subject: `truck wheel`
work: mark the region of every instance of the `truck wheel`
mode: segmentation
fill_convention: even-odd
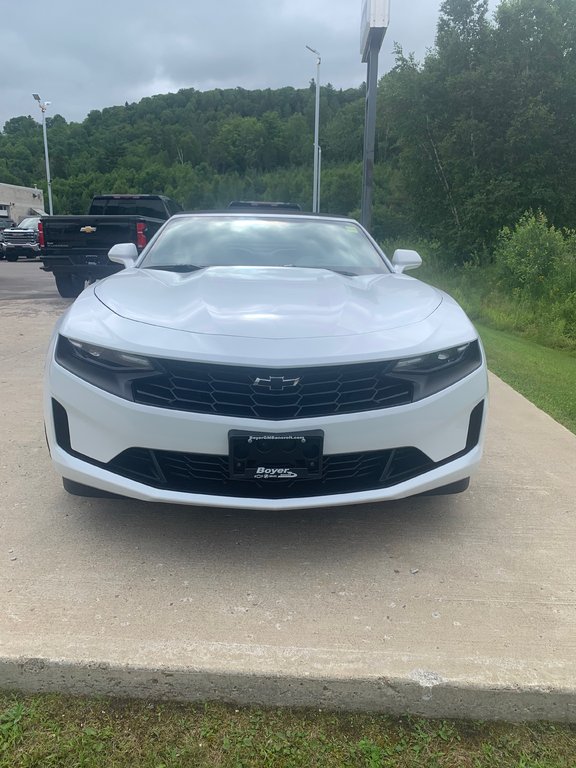
[[[16,253],[8,253],[7,251],[6,256],[6,260],[9,262],[16,262],[18,259],[18,254]]]
[[[59,294],[64,298],[76,298],[82,291],[85,285],[85,281],[76,275],[72,274],[55,274],[54,276]]]

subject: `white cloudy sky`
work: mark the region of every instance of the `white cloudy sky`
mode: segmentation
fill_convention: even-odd
[[[193,87],[199,90],[241,87],[247,89],[290,86],[304,88],[315,75],[315,58],[304,46],[316,48],[322,54],[321,81],[342,88],[358,86],[367,76],[359,54],[360,0],[89,0],[28,0],[24,5],[11,4],[2,15],[0,46],[0,129],[9,118],[29,114],[40,117],[32,92],[52,102],[49,114],[59,113],[69,121],[81,121],[90,110],[139,100],[145,96]],[[434,40],[440,0],[391,0],[390,26],[380,53],[379,68],[381,74],[393,65],[392,47],[395,40],[421,60]],[[493,9],[499,0],[490,0]]]

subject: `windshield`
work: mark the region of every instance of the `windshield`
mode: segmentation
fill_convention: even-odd
[[[24,229],[37,229],[39,218],[37,217],[30,217],[24,219],[19,223],[17,228]]]
[[[380,254],[357,223],[350,221],[318,219],[244,216],[191,216],[173,218],[165,227],[150,248],[139,266],[145,268],[201,268],[215,266],[274,266],[320,268],[356,275],[390,272]]]

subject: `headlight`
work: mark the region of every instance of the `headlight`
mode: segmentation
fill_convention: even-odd
[[[60,336],[56,344],[55,359],[61,366],[77,376],[99,388],[129,400],[133,400],[132,387],[133,381],[144,376],[148,376],[156,370],[153,361],[145,357],[103,347]]]
[[[73,347],[76,354],[85,360],[107,367],[143,370],[149,370],[153,369],[153,365],[147,358],[116,350],[101,347],[71,339],[67,339],[68,343]]]
[[[391,369],[389,375],[411,381],[414,386],[413,400],[417,401],[448,387],[470,374],[482,365],[482,357],[479,342],[475,341],[424,355],[397,360]]]

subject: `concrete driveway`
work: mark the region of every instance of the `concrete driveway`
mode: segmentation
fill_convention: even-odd
[[[263,513],[76,498],[66,494],[50,465],[43,436],[41,401],[43,357],[54,321],[70,302],[58,299],[51,276],[36,272],[36,264],[0,262],[0,673],[0,688],[195,700],[218,699],[241,703],[410,712],[434,716],[576,720],[576,438],[493,376],[486,459],[466,494],[307,512]]]

